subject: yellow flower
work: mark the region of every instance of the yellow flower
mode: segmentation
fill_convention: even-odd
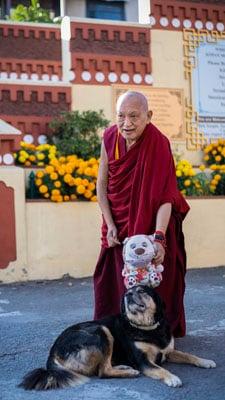
[[[65,167],[65,169],[66,173],[71,174],[73,171],[73,167],[69,164],[68,163]]]
[[[77,198],[78,197],[74,194],[71,194],[70,197],[71,200],[76,200]]]
[[[215,158],[216,161],[220,162],[222,159],[223,158],[219,155],[218,154]]]
[[[77,193],[80,194],[84,194],[85,190],[85,186],[83,185],[78,185],[76,189]]]
[[[71,198],[67,195],[64,195],[63,197],[64,201],[69,201],[70,199]]]
[[[43,171],[38,171],[36,174],[37,179],[38,178],[42,178],[44,175]]]
[[[218,154],[217,153],[217,150],[213,150],[212,153],[214,155]]]
[[[204,155],[204,160],[207,161],[209,160],[209,156],[207,154],[205,157]]]
[[[61,186],[61,182],[60,181],[56,181],[55,180],[54,185],[56,188],[60,188]]]
[[[214,180],[218,181],[221,180],[221,175],[220,174],[216,174],[214,177]]]
[[[21,156],[18,158],[18,160],[20,163],[24,163],[26,160],[26,158]]]
[[[76,186],[78,186],[82,184],[82,179],[79,177],[78,177],[74,179],[74,182]]]
[[[216,186],[217,186],[218,182],[217,180],[213,179],[212,178],[211,185]]]
[[[217,169],[217,165],[213,164],[211,165],[210,166],[211,171],[212,170],[216,170]]]
[[[50,194],[49,193],[45,193],[44,196],[45,198],[49,198],[50,196]]]
[[[37,155],[37,159],[41,161],[44,160],[45,156],[43,153],[38,153]]]
[[[92,196],[92,192],[91,191],[87,189],[86,191],[85,189],[84,196],[85,198],[90,199]]]
[[[39,188],[40,193],[44,194],[44,193],[48,192],[48,187],[45,185],[41,185]]]
[[[37,165],[40,166],[44,166],[44,162],[38,162]]]
[[[36,179],[35,182],[36,186],[41,186],[42,184],[42,179]]]
[[[66,158],[64,156],[60,156],[62,157],[59,157],[59,162],[61,163],[65,163],[66,162]]]
[[[184,181],[184,185],[187,187],[191,185],[191,181],[187,179]]]
[[[204,166],[203,164],[199,166],[199,169],[202,171],[206,170],[205,169],[205,164]]]
[[[91,201],[93,202],[97,202],[97,196],[95,195],[91,197]]]
[[[88,176],[92,176],[92,168],[89,167],[85,168],[84,173],[84,174]]]
[[[90,182],[88,185],[88,189],[92,191],[95,189],[95,183],[94,182]]]
[[[31,166],[31,162],[27,160],[25,162],[25,166],[27,166],[27,167]]]
[[[184,195],[186,194],[186,190],[184,189],[180,191],[182,192],[181,193]]]
[[[30,155],[29,158],[30,161],[32,162],[36,161],[36,159],[35,155]]]
[[[54,167],[51,165],[47,165],[45,168],[45,172],[49,174],[52,174],[50,173],[54,172]]]
[[[51,190],[51,192],[52,196],[56,196],[60,195],[60,190],[56,189],[55,189]]]
[[[182,175],[182,172],[179,170],[176,171],[176,176],[179,177],[183,176]]]
[[[82,175],[84,171],[83,168],[79,167],[76,172],[80,175]]]
[[[68,183],[74,178],[71,176],[72,175],[68,173],[64,175],[64,179],[63,177],[65,183]]]
[[[58,174],[56,172],[52,172],[50,175],[50,179],[53,180],[57,180],[58,178]]]

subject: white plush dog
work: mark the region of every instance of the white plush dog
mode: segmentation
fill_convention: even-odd
[[[156,254],[156,250],[154,247],[154,237],[151,235],[147,235],[139,234],[126,238],[123,243],[124,245],[123,249],[123,253],[124,267],[122,271],[122,274],[124,278],[124,283],[127,289],[132,287],[138,284],[142,284],[147,285],[153,287],[157,287],[160,283],[162,279],[162,273],[164,269],[162,265],[156,266],[151,262]]]

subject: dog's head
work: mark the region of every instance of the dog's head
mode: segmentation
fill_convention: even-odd
[[[164,311],[165,307],[163,302],[158,294],[151,288],[147,286],[143,285],[137,285],[126,291],[122,300],[121,312],[124,317],[133,326],[140,329],[150,330],[153,326],[158,326],[161,320],[164,319]]]

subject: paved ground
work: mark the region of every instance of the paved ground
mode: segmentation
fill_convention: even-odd
[[[225,267],[210,269],[192,270],[187,273],[186,308],[188,333],[185,338],[177,340],[177,347],[197,354],[215,360],[217,364],[217,369],[206,370],[189,366],[180,366],[172,364],[167,364],[168,369],[180,376],[184,385],[180,388],[169,388],[159,382],[143,377],[132,379],[92,379],[86,384],[79,387],[49,392],[26,392],[16,387],[20,380],[28,370],[45,365],[49,347],[56,337],[65,327],[79,321],[92,318],[93,300],[91,279],[74,280],[69,278],[64,280],[45,282],[35,282],[23,284],[0,285],[0,335],[1,339],[0,354],[0,400],[7,400],[99,400],[104,399],[114,400],[118,399],[151,400],[221,400],[225,398],[225,289]]]

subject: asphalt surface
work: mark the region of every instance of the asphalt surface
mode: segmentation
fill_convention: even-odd
[[[208,370],[186,365],[165,364],[166,368],[180,377],[183,383],[181,388],[170,388],[162,383],[143,376],[131,379],[105,379],[91,378],[89,382],[81,386],[60,390],[55,390],[44,392],[27,392],[17,387],[23,375],[31,369],[44,366],[47,359],[48,350],[55,339],[62,330],[68,326],[77,322],[92,319],[93,309],[93,292],[91,279],[82,279],[76,280],[68,278],[62,280],[24,283],[20,284],[0,285],[0,400],[7,400],[76,400],[92,400],[96,399],[123,400],[168,400],[220,400],[225,399],[225,267],[218,268],[190,270],[187,274],[187,286],[185,300],[187,324],[187,337],[175,341],[177,348],[186,351],[214,360],[217,364],[217,368]]]

